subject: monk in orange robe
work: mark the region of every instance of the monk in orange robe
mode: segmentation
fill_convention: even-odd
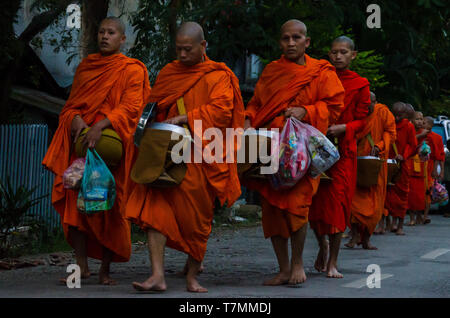
[[[262,127],[275,128],[281,131],[286,121],[286,117],[292,116],[315,127],[325,134],[328,126],[336,121],[343,107],[344,91],[342,85],[337,77],[333,66],[325,60],[316,60],[305,54],[305,50],[309,45],[310,41],[305,24],[297,20],[289,20],[282,26],[280,44],[283,54],[281,58],[268,64],[264,70],[255,88],[254,96],[248,104],[246,110],[246,128],[251,127],[258,128]],[[302,253],[306,234],[309,208],[313,196],[317,190],[320,178],[313,179],[308,173],[293,188],[278,190],[274,190],[268,181],[246,180],[246,186],[261,193],[263,229],[265,238],[270,238],[278,261],[280,271],[275,277],[265,281],[263,285],[276,285],[287,284],[296,286],[306,280],[303,264]],[[288,242],[291,238],[292,258],[289,263]]]
[[[99,276],[100,283],[105,284],[115,283],[109,277],[109,267],[111,262],[125,262],[129,260],[131,252],[131,243],[129,222],[125,219],[125,204],[130,191],[131,182],[129,175],[131,169],[133,148],[133,134],[142,111],[147,101],[150,91],[147,69],[143,63],[120,53],[120,47],[125,41],[125,29],[119,18],[109,17],[102,21],[98,33],[98,42],[100,53],[90,55],[83,60],[77,69],[69,98],[59,115],[59,124],[43,162],[44,166],[55,174],[52,196],[52,203],[60,216],[66,239],[75,250],[76,261],[81,270],[81,277],[86,278],[90,276],[87,257],[102,260]],[[123,155],[119,166],[111,171],[116,181],[116,198],[113,208],[109,211],[87,216],[77,211],[77,202],[78,190],[64,189],[62,179],[64,172],[76,158],[74,144],[82,130],[87,127],[91,127],[83,142],[90,148],[94,147],[100,138],[103,129],[110,127],[121,137],[123,148]]]
[[[396,233],[398,235],[404,235],[403,228],[403,222],[408,206],[409,182],[409,169],[406,160],[413,156],[417,151],[417,140],[415,136],[416,134],[414,126],[408,119],[408,108],[403,102],[397,102],[393,104],[392,111],[396,121],[396,128],[397,136],[395,144],[398,151],[397,155],[393,149],[390,150],[389,159],[393,158],[401,163],[400,175],[397,182],[393,186],[388,185],[385,206],[389,213],[393,218],[391,231]]]
[[[147,232],[149,245],[152,274],[145,282],[133,282],[134,288],[139,291],[164,291],[167,287],[164,275],[164,251],[165,245],[188,254],[186,281],[188,292],[208,292],[199,283],[196,277],[205,254],[213,219],[214,199],[218,198],[223,205],[226,201],[229,207],[241,194],[240,183],[238,178],[236,160],[232,163],[226,163],[224,158],[223,163],[216,162],[187,163],[187,172],[180,185],[168,188],[157,188],[139,184],[133,190],[127,205],[127,217]],[[176,44],[177,60],[165,66],[160,72],[151,93],[150,100],[157,103],[157,121],[176,125],[187,124],[190,131],[202,137],[205,129],[212,128],[220,129],[224,136],[227,128],[242,129],[244,122],[244,108],[237,78],[225,64],[212,61],[205,56],[206,43],[201,26],[194,22],[186,22],[180,26],[176,36]],[[180,97],[184,98],[186,115],[179,115],[176,102]],[[194,121],[201,121],[203,131],[195,132]],[[202,138],[202,150],[209,144]]]
[[[426,138],[427,143],[431,146],[431,153],[430,158],[428,164],[428,189],[426,206],[424,214],[424,224],[430,223],[431,221],[428,217],[428,215],[431,203],[431,191],[434,181],[434,180],[441,181],[444,179],[444,174],[445,152],[442,137],[438,134],[432,131],[434,124],[434,118],[428,116],[424,118],[424,129],[427,133]]]
[[[409,172],[409,177],[410,189],[408,197],[408,208],[410,217],[410,221],[408,225],[413,226],[417,223],[422,224],[421,211],[424,211],[426,207],[426,188],[425,184],[427,180],[425,170],[427,169],[428,163],[421,160],[418,154],[416,154],[407,161]],[[425,140],[427,133],[423,128],[423,116],[422,112],[415,112],[415,116],[412,122],[415,128],[417,143],[420,146]],[[415,220],[417,215],[417,221]]]
[[[333,180],[321,182],[317,193],[312,202],[309,218],[311,227],[315,232],[320,247],[315,266],[318,271],[327,271],[327,277],[334,278],[343,278],[342,274],[338,272],[337,261],[342,234],[350,223],[350,210],[352,198],[356,187],[357,141],[356,136],[364,127],[370,103],[370,93],[368,80],[349,70],[350,62],[355,59],[357,54],[352,39],[342,36],[333,41],[329,55],[332,64],[336,67],[338,76],[345,90],[344,109],[335,125],[330,126],[326,134],[333,140],[337,138],[340,157],[339,161],[326,172]],[[326,239],[327,234],[330,240],[329,245]],[[327,262],[327,255],[329,249],[329,257]]]
[[[357,243],[359,243],[357,238],[360,238],[363,248],[373,250],[378,248],[371,245],[369,239],[382,216],[384,211],[384,203],[386,194],[387,178],[387,161],[390,148],[396,137],[395,121],[394,117],[386,105],[377,103],[375,94],[371,92],[371,104],[369,107],[369,115],[363,130],[357,134],[358,144],[358,156],[374,156],[378,157],[384,161],[378,177],[378,184],[369,188],[357,187],[352,201],[351,210],[352,237],[346,246],[352,248]],[[374,144],[373,147],[368,139],[369,134],[372,139]]]

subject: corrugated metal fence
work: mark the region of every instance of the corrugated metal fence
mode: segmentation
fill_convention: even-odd
[[[60,229],[60,225],[59,216],[51,204],[51,190],[53,182],[53,174],[44,168],[41,164],[48,146],[48,125],[36,124],[28,125],[0,125],[0,177],[4,183],[9,175],[13,190],[22,185],[28,189],[37,187],[32,197],[33,198],[48,194],[48,196],[42,199],[40,203],[31,208],[29,214],[39,221],[47,225],[48,230]]]

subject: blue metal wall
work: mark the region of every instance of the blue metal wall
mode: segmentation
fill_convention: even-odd
[[[9,175],[13,190],[20,186],[24,186],[29,189],[37,186],[32,198],[48,194],[48,196],[42,199],[39,204],[31,208],[29,214],[38,220],[47,224],[49,230],[60,228],[60,223],[59,216],[51,204],[51,190],[53,182],[53,174],[44,168],[41,164],[48,146],[48,125],[36,124],[28,125],[0,125],[0,179],[5,182]]]

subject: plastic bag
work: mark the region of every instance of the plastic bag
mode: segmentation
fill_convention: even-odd
[[[63,176],[63,184],[64,188],[69,189],[79,189],[80,187],[85,167],[85,158],[78,158],[73,161],[73,163],[64,171]]]
[[[424,163],[424,161],[428,161],[430,157],[431,149],[429,145],[428,145],[425,140],[419,147],[419,157]]]
[[[310,158],[307,147],[307,137],[304,130],[304,124],[295,118],[291,117],[287,120],[280,137],[279,150],[279,167],[277,172],[270,176],[271,185],[276,189],[293,187],[307,172],[310,165]]]
[[[104,162],[95,150],[88,149],[86,156],[85,170],[80,189],[77,202],[77,207],[82,213],[91,214],[101,211],[110,210],[113,206],[116,194],[115,183],[114,177]]]
[[[327,170],[337,162],[340,158],[338,150],[334,144],[323,134],[319,130],[312,126],[307,124],[301,123],[305,126],[305,130],[308,138],[308,149],[311,159],[311,164],[310,173],[313,178],[317,177]]]
[[[438,204],[441,206],[447,205],[449,197],[448,192],[446,189],[444,185],[440,184],[436,179],[432,187],[431,196],[431,200],[432,204]]]

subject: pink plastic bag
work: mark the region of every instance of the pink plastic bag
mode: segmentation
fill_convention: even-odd
[[[79,189],[80,187],[85,167],[85,158],[77,158],[65,171],[63,175],[63,184],[64,188],[69,189]]]
[[[269,178],[274,189],[289,188],[295,185],[307,172],[310,165],[310,156],[308,152],[307,141],[307,135],[304,130],[303,124],[295,118],[291,117],[287,120],[280,137],[279,152],[279,164],[278,171]]]

